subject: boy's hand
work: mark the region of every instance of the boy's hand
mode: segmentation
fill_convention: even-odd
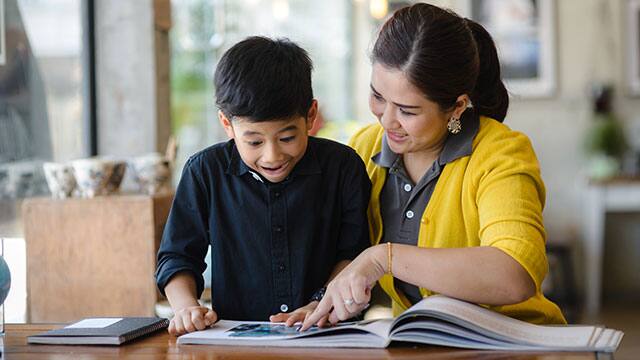
[[[215,323],[217,320],[217,314],[211,309],[201,306],[189,306],[176,311],[174,316],[170,321],[168,332],[174,336],[178,336],[189,332],[193,332],[199,330],[203,330]]]
[[[319,303],[318,301],[312,301],[312,302],[289,313],[280,313],[273,315],[269,318],[271,322],[285,322],[285,325],[289,327],[293,326],[296,322],[303,322],[316,308]],[[328,325],[328,319],[329,315],[326,315],[317,322],[319,327],[324,327]]]

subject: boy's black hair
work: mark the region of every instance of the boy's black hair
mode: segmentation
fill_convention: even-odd
[[[215,71],[214,82],[216,94],[216,104],[230,120],[235,116],[247,117],[251,121],[257,122],[288,118],[299,115],[305,118],[313,100],[311,81],[312,62],[306,51],[288,39],[271,39],[264,37],[255,36],[249,37],[233,46],[222,56]]]

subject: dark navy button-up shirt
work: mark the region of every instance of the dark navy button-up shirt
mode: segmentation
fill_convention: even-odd
[[[207,249],[211,244],[212,301],[213,307],[220,318],[240,320],[267,320],[270,315],[283,311],[293,310],[307,304],[312,294],[326,283],[337,261],[354,258],[369,245],[368,227],[366,214],[371,185],[362,160],[353,150],[346,146],[329,140],[310,137],[306,152],[287,178],[279,183],[271,183],[249,168],[241,159],[233,140],[212,146],[192,156],[185,165],[164,232],[158,255],[156,278],[161,293],[173,275],[182,271],[191,272],[195,278],[199,297],[204,287],[203,274]]]

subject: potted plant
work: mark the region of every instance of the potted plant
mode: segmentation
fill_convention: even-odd
[[[623,127],[614,113],[611,108],[612,88],[609,86],[594,86],[593,92],[594,118],[594,122],[587,133],[586,146],[589,157],[589,174],[592,179],[601,180],[619,175],[621,167],[621,161],[628,147]]]

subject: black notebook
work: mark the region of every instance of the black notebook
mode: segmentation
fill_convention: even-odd
[[[88,318],[60,329],[53,330],[43,333],[27,337],[28,343],[35,344],[49,344],[104,345],[118,345],[131,340],[168,327],[169,323],[168,319],[153,317],[128,317],[124,318]]]

